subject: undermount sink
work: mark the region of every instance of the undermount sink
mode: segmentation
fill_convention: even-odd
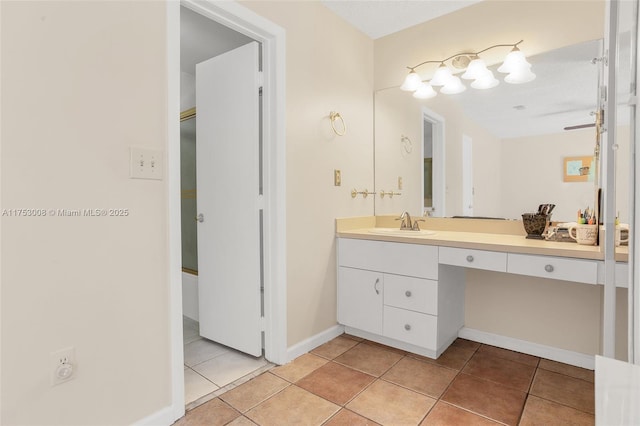
[[[409,230],[394,228],[372,228],[367,231],[370,233],[380,235],[408,236],[423,236],[436,235],[435,231],[425,230]]]

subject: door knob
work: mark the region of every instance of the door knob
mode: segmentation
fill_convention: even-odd
[[[195,221],[202,223],[204,220],[203,214],[202,213],[198,214],[195,218]]]

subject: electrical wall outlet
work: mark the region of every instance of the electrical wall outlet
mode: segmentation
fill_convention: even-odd
[[[75,347],[71,347],[50,353],[51,384],[54,386],[67,382],[73,379],[77,376],[77,367],[75,351]]]
[[[334,186],[341,186],[341,171],[337,169],[335,170],[334,171]]]
[[[144,179],[161,180],[163,177],[163,152],[160,150],[156,150],[144,148],[132,147],[130,149],[130,177],[136,179]]]

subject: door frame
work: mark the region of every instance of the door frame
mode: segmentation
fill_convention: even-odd
[[[424,159],[424,121],[428,122],[432,124],[433,164],[433,178],[432,182],[433,188],[433,203],[434,209],[431,215],[434,217],[445,217],[446,207],[445,203],[446,201],[445,191],[446,187],[445,176],[445,118],[439,114],[428,108],[423,106],[421,113],[421,138],[422,142],[421,155]],[[424,182],[423,186],[421,194],[424,194]]]
[[[179,130],[180,100],[180,9],[181,5],[262,43],[263,95],[263,136],[264,204],[264,301],[265,357],[273,363],[282,364],[287,363],[286,286],[286,228],[285,85],[285,30],[236,2],[222,2],[210,0],[167,1],[167,77],[168,81],[167,116],[168,135],[167,148],[168,193],[169,287],[169,307],[171,358],[171,410],[174,420],[184,416],[184,385],[182,311],[181,229],[180,170],[180,137]]]

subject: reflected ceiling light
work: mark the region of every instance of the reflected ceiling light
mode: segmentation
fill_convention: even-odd
[[[492,88],[498,85],[499,81],[494,76],[493,72],[488,69],[486,73],[475,80],[471,85],[472,88],[482,90]]]
[[[413,93],[413,97],[419,99],[428,99],[436,96],[437,94],[431,85],[427,83],[421,83],[418,89]]]
[[[458,94],[464,92],[466,88],[462,83],[459,77],[453,75],[448,82],[440,90],[441,93],[448,94]]]
[[[519,84],[531,81],[537,76],[531,71],[531,65],[518,47],[524,40],[511,44],[500,44],[491,46],[477,52],[459,53],[443,60],[433,61],[425,61],[413,67],[407,67],[410,71],[401,87],[402,90],[416,92],[420,89],[421,93],[413,96],[420,99],[428,99],[436,95],[433,87],[442,86],[439,92],[447,94],[455,94],[463,92],[466,88],[458,76],[454,76],[454,72],[465,71],[460,77],[464,79],[473,80],[471,87],[475,89],[488,89],[496,86],[500,83],[495,77],[492,71],[488,69],[484,60],[479,57],[480,54],[494,48],[503,47],[511,47],[512,49],[505,59],[504,63],[498,68],[499,72],[509,74],[504,78],[505,82],[512,84]],[[425,86],[422,85],[423,81],[415,70],[420,66],[431,63],[438,63],[439,65],[430,81],[425,81]],[[445,64],[450,61],[453,69]]]

